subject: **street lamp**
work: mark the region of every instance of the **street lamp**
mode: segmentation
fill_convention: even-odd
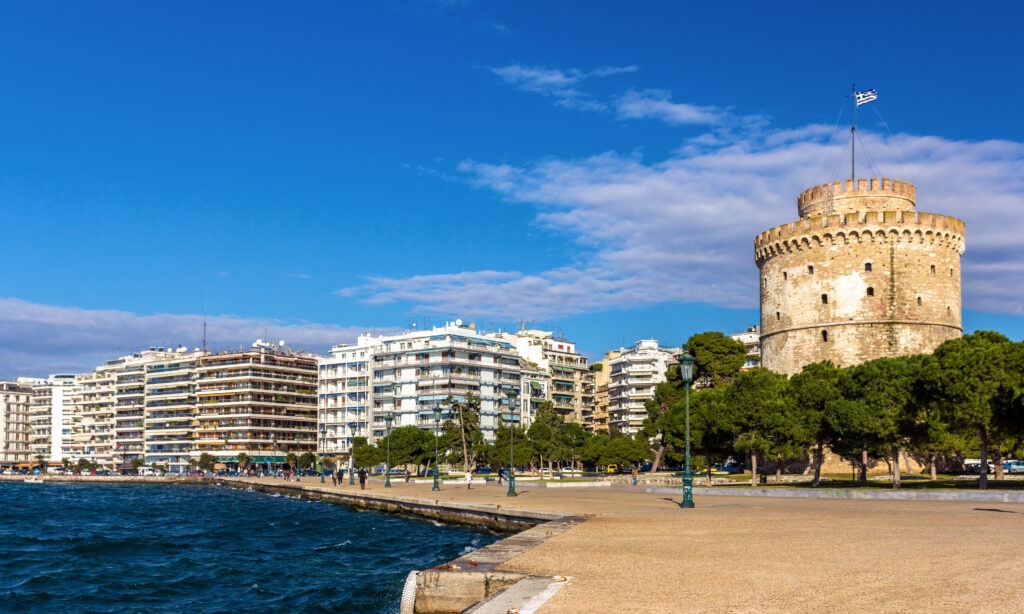
[[[320,471],[321,483],[325,483],[325,474],[323,462],[323,456],[326,446],[326,430],[327,428],[325,423],[321,423],[319,426],[321,444],[320,453]]]
[[[386,428],[387,450],[386,455],[385,478],[385,488],[391,488],[390,477],[390,434],[393,420],[393,416],[389,412],[384,418]]]
[[[693,380],[693,370],[695,359],[689,353],[685,351],[679,358],[681,378],[685,385],[685,464],[683,480],[683,498],[681,504],[681,508],[694,508],[694,503],[692,493],[693,479],[691,471],[690,450],[690,426],[689,397],[690,387]]]
[[[350,486],[354,485],[354,449],[352,446],[352,436],[357,425],[356,421],[348,423],[349,433],[349,470]]]
[[[441,409],[439,405],[435,405],[433,412],[435,420],[435,427],[434,431],[435,435],[435,463],[433,475],[433,484],[432,491],[440,491],[439,482],[438,449],[438,433],[441,414]]]
[[[514,456],[514,437],[516,401],[517,393],[516,388],[510,388],[507,393],[509,401],[510,442],[510,460],[508,478],[508,488],[507,497],[513,497],[518,496],[515,489]]]

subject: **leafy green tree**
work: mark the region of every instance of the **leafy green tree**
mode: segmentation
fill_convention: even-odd
[[[604,448],[600,460],[601,465],[616,464],[621,465],[630,464],[639,465],[650,456],[649,446],[645,438],[640,434],[636,437],[620,436],[610,438]]]
[[[448,396],[448,404],[454,411],[456,415],[454,420],[446,422],[445,428],[448,444],[444,447],[457,451],[454,455],[454,462],[462,462],[464,471],[470,471],[476,466],[478,453],[484,442],[480,426],[480,398],[471,393],[467,393],[465,401],[458,401]]]
[[[752,486],[758,483],[758,459],[774,455],[779,462],[783,454],[790,451],[792,441],[797,440],[803,435],[799,422],[792,415],[792,400],[787,377],[760,367],[739,373],[725,392],[725,400],[732,411],[732,424],[734,429],[736,449],[751,455]]]
[[[731,380],[738,375],[746,360],[747,351],[745,345],[720,332],[705,332],[690,336],[685,345],[685,349],[695,358],[694,369],[694,381],[699,382],[702,387],[715,386]]]
[[[558,456],[561,445],[560,436],[560,428],[563,423],[563,419],[555,411],[550,403],[542,403],[538,408],[533,422],[527,432],[527,439],[531,445],[535,456],[539,461],[540,467],[546,464],[550,467],[552,459]]]
[[[495,440],[490,452],[490,461],[492,465],[503,466],[508,464],[512,456],[511,452],[514,452],[515,466],[522,466],[532,460],[536,454],[526,434],[526,430],[519,426],[512,428],[502,421],[496,431]]]
[[[934,384],[940,379],[935,375],[939,367],[934,355],[922,355],[919,376],[915,384],[913,394],[914,401],[911,405],[905,426],[907,435],[909,439],[908,448],[918,456],[924,458],[932,481],[937,479],[938,457],[956,454],[965,448],[963,437],[951,430],[944,402]]]
[[[1019,347],[1000,334],[992,331],[979,331],[954,340],[946,341],[935,350],[934,355],[939,367],[928,375],[938,379],[932,381],[933,387],[946,402],[952,428],[977,436],[980,448],[981,467],[979,485],[981,489],[987,489],[987,466],[990,450],[996,453],[996,463],[1000,462],[998,446],[992,447],[998,440],[1000,422],[998,416],[1011,411],[1015,390],[1020,390],[1022,373]]]
[[[682,405],[685,393],[678,368],[670,368],[666,373],[666,381],[658,384],[655,388],[654,397],[645,403],[647,413],[641,432],[650,440],[653,456],[651,471],[657,472],[670,445],[682,437]]]
[[[315,466],[316,458],[314,453],[306,451],[299,455],[296,461],[298,467],[304,470],[309,469]],[[365,443],[365,437],[364,439],[364,445]]]
[[[391,439],[390,448],[391,461],[393,465],[399,465],[414,464],[418,466],[426,463],[434,455],[434,435],[414,425],[408,425],[392,429],[389,436],[378,441],[378,449],[385,449],[389,438]]]
[[[598,432],[586,440],[581,455],[581,460],[587,465],[596,468],[600,463],[604,455],[604,450],[609,443],[612,437],[610,433]]]
[[[216,457],[208,453],[205,452],[200,455],[198,462],[198,467],[205,471],[212,471],[216,463]]]
[[[372,467],[384,461],[384,452],[377,446],[369,444],[366,437],[352,437],[352,450],[353,462],[355,467]]]
[[[590,435],[586,431],[582,425],[572,422],[562,424],[560,430],[565,456],[564,460],[568,460],[573,468],[579,468],[580,460],[587,439]]]
[[[812,486],[817,487],[820,483],[820,477],[826,443],[832,435],[826,415],[826,407],[841,398],[839,383],[841,370],[829,361],[807,364],[801,372],[792,376],[790,382],[796,407],[813,441],[814,449]]]
[[[238,463],[239,471],[244,471],[250,462],[250,458],[248,454],[244,452],[240,452],[236,457],[237,463]]]
[[[727,385],[714,388],[700,389],[691,394],[691,444],[694,454],[703,454],[705,458],[708,484],[712,484],[711,469],[715,457],[725,457],[733,448],[736,428],[733,422],[733,416],[726,401]],[[684,413],[685,407],[676,412],[679,417],[677,421],[678,428],[671,432],[670,446],[680,451],[680,458],[684,457],[685,443]]]

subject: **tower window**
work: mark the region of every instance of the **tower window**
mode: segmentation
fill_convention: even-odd
[[[867,296],[874,296],[874,288],[872,287],[868,287],[867,290]]]
[[[822,294],[821,296],[821,300],[822,304],[828,304],[828,295],[826,294]]]
[[[821,331],[822,342],[828,342],[828,332],[824,330]]]
[[[954,270],[951,266],[950,271],[950,277],[953,277],[954,275]]]
[[[872,263],[868,262],[866,264],[865,262],[864,268],[865,272],[871,272],[872,270]]]
[[[931,274],[934,275],[936,274],[936,269],[935,265],[931,265],[930,270]]]
[[[763,287],[766,288],[767,288],[768,283],[767,278],[768,277],[763,278]]]
[[[788,273],[786,272],[783,273],[784,277],[784,280],[787,280],[788,278]]]
[[[812,275],[814,274],[814,269],[813,265],[809,265],[808,268],[808,273]]]
[[[916,298],[916,301],[918,306],[921,306],[922,304],[922,300],[920,296]]]
[[[781,317],[780,316],[780,312],[777,311],[776,313],[776,317],[777,321],[780,321]]]

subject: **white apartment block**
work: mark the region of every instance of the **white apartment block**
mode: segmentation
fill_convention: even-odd
[[[744,344],[747,350],[747,354],[745,363],[741,369],[745,370],[760,366],[761,362],[761,350],[759,326],[749,326],[745,332],[732,334],[729,337]]]
[[[513,345],[495,336],[477,332],[474,327],[457,320],[429,330],[413,330],[390,336],[361,335],[355,345],[340,345],[333,347],[328,358],[320,359],[318,401],[322,451],[329,454],[350,452],[353,437],[365,437],[372,443],[386,434],[385,415],[392,415],[394,428],[411,425],[433,432],[447,420],[455,418],[457,414],[450,401],[465,402],[470,394],[480,401],[480,428],[486,440],[493,440],[500,422],[509,421],[508,392],[515,389],[520,402],[523,398],[520,362]],[[518,410],[511,419],[517,423],[521,419]]]
[[[0,382],[0,469],[28,468],[32,461],[30,450],[30,431],[29,416],[32,394],[31,387],[14,382]]]
[[[639,432],[648,414],[644,403],[654,398],[656,385],[667,380],[665,374],[670,365],[677,364],[678,348],[661,348],[656,340],[642,340],[637,342],[633,348],[618,350],[618,356],[607,360],[608,370],[608,420],[610,429],[631,436]]]
[[[173,472],[187,471],[193,447],[193,422],[196,409],[196,379],[199,360],[206,352],[198,351],[189,352],[184,350],[145,364],[142,458],[146,465],[156,465]]]
[[[80,458],[81,448],[74,436],[78,428],[78,414],[74,410],[73,395],[76,388],[75,375],[52,375],[48,378],[18,378],[17,383],[32,388],[32,397],[29,411],[30,447],[33,464],[39,456],[47,465],[59,465],[65,458],[74,463]]]

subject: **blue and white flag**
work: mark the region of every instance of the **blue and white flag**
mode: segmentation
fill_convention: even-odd
[[[855,98],[857,106],[873,101],[877,99],[877,93],[875,89],[872,89],[861,92],[855,92]]]

